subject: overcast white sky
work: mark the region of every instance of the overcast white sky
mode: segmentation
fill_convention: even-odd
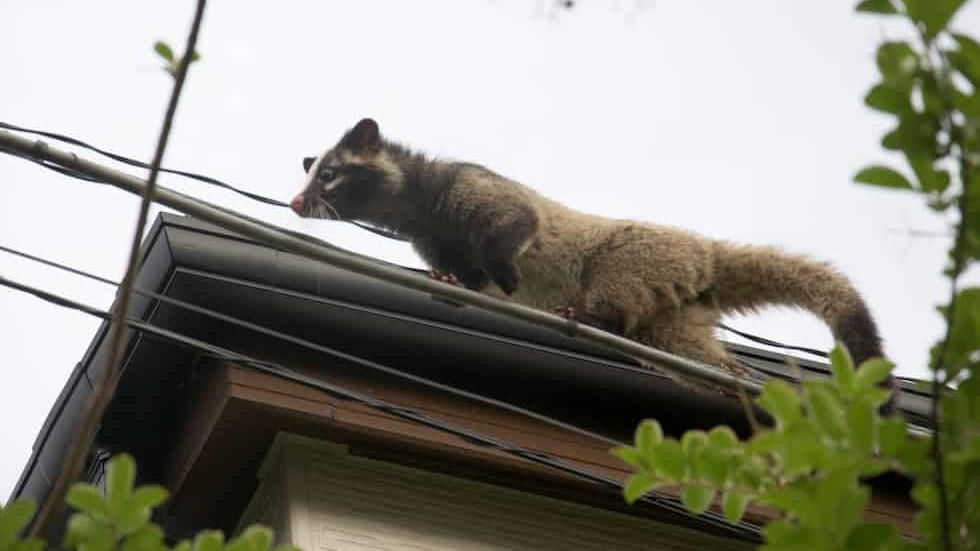
[[[362,116],[375,117],[386,135],[441,156],[482,163],[575,207],[598,214],[680,225],[716,238],[777,245],[836,263],[866,295],[901,374],[922,377],[928,348],[942,328],[933,308],[948,292],[940,273],[947,241],[908,237],[906,230],[943,230],[918,198],[853,185],[850,178],[863,164],[884,159],[877,142],[890,121],[866,109],[860,100],[876,76],[872,53],[881,39],[901,32],[853,13],[854,0],[657,0],[634,14],[634,0],[579,0],[575,11],[547,18],[549,0],[358,0],[323,2],[252,2],[213,0],[207,11],[200,47],[204,59],[192,69],[164,164],[208,174],[287,201],[302,185],[301,157],[317,153]],[[0,121],[69,134],[117,152],[149,160],[172,83],[159,67],[150,45],[160,38],[182,47],[194,2],[23,0],[0,6]],[[0,154],[0,242],[113,278],[121,276],[139,199],[115,189],[81,183]],[[0,501],[5,501],[30,454],[32,443],[51,405],[96,330],[97,320],[0,288]],[[405,264],[420,265],[408,247],[342,225],[299,220],[290,213],[178,179],[163,178],[165,184],[291,228],[307,231],[348,248]],[[777,339],[824,348],[832,342],[825,327],[809,314],[775,310],[736,321],[735,326]],[[113,290],[0,254],[0,273],[106,308]],[[958,18],[959,28],[980,30],[980,9],[975,1]]]

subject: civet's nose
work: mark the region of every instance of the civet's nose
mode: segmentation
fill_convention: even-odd
[[[293,198],[290,204],[290,208],[299,215],[302,215],[302,209],[304,201],[304,195],[300,194]]]

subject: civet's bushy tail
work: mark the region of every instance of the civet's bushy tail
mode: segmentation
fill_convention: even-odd
[[[836,339],[847,347],[856,366],[873,357],[884,357],[878,329],[865,302],[847,279],[828,264],[817,262],[801,256],[788,254],[773,247],[739,246],[721,242],[715,245],[715,283],[713,288],[719,309],[727,313],[747,313],[767,305],[782,305],[800,307],[813,313],[825,321]],[[889,388],[894,388],[894,380],[885,382]]]

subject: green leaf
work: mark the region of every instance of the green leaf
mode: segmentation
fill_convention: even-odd
[[[630,446],[620,446],[610,450],[611,453],[626,463],[638,469],[649,470],[650,466],[649,460],[635,448]]]
[[[755,401],[776,420],[777,426],[784,426],[801,416],[799,396],[794,388],[786,382],[774,379],[766,382],[761,394]]]
[[[32,518],[36,509],[36,505],[32,501],[24,499],[18,499],[9,503],[4,507],[0,508],[0,548],[14,540]]]
[[[134,459],[128,454],[123,453],[115,456],[107,463],[107,485],[106,500],[113,515],[120,513],[125,506],[131,495],[134,482],[136,469]]]
[[[895,189],[915,189],[909,181],[899,172],[885,166],[879,165],[874,165],[866,168],[854,175],[854,181],[860,184],[864,184]]]
[[[681,498],[682,502],[689,511],[696,514],[702,513],[708,509],[714,498],[716,493],[715,489],[692,486],[685,486],[681,492]]]
[[[248,540],[238,537],[238,538],[231,540],[225,547],[224,551],[256,551]]]
[[[803,526],[783,520],[776,520],[771,522],[762,529],[767,543],[761,547],[759,551],[830,551],[834,548],[828,536],[808,526]]]
[[[668,439],[660,443],[649,459],[655,469],[661,474],[675,481],[679,481],[683,480],[686,468],[684,451],[676,440]]]
[[[847,414],[847,423],[850,430],[850,438],[857,451],[864,454],[870,454],[874,447],[875,443],[875,408],[870,402],[862,400],[858,400],[849,407]]]
[[[121,551],[165,551],[163,544],[163,532],[159,527],[153,524],[146,524],[140,529],[128,537],[122,547]]]
[[[648,419],[641,422],[636,429],[635,438],[635,445],[639,452],[645,455],[651,454],[655,446],[663,441],[663,433],[660,425],[656,420]]]
[[[980,44],[969,36],[953,33],[953,37],[959,47],[958,51],[948,52],[947,55],[952,65],[975,87],[980,86]]]
[[[192,546],[192,551],[221,551],[224,543],[224,535],[221,531],[215,530],[206,530],[197,534]]]
[[[628,503],[633,504],[638,499],[647,493],[663,485],[663,482],[650,476],[643,474],[632,474],[626,481],[623,488],[623,494],[625,499]]]
[[[681,444],[683,450],[688,457],[692,457],[696,455],[708,445],[707,433],[699,430],[689,430],[682,435]]]
[[[751,496],[730,490],[723,495],[722,502],[722,507],[723,513],[727,520],[734,524],[739,522],[742,518],[748,505],[751,501]]]
[[[196,51],[194,51],[191,56],[191,62],[195,62],[200,60],[201,58],[200,54]]]
[[[849,397],[853,396],[856,390],[856,375],[852,359],[847,349],[843,344],[838,342],[829,354],[833,379],[838,388],[844,396]],[[870,170],[874,170],[874,167],[861,171],[864,173]],[[891,170],[886,168],[880,167],[884,170]]]
[[[909,92],[910,91],[883,83],[875,86],[869,91],[864,100],[866,105],[871,108],[884,112],[899,115],[912,111],[912,107]]]
[[[708,437],[710,445],[720,449],[724,449],[733,447],[737,444],[738,440],[737,436],[733,430],[729,427],[724,425],[720,425],[711,429],[708,433]]]
[[[881,358],[874,358],[864,362],[857,371],[856,378],[856,384],[858,392],[862,393],[869,390],[879,383],[885,381],[895,365],[890,362]]]
[[[807,524],[815,524],[819,521],[820,513],[815,503],[814,496],[801,488],[790,486],[771,490],[759,497],[759,503],[776,507]]]
[[[900,451],[904,445],[907,437],[907,427],[905,419],[900,417],[882,420],[879,427],[879,444],[882,455],[891,458],[897,458]]]
[[[938,83],[935,76],[931,73],[922,73],[919,88],[922,98],[924,113],[941,117],[946,110],[945,102],[940,92]]]
[[[752,454],[765,454],[773,452],[781,448],[784,442],[784,435],[782,432],[770,431],[762,431],[755,434],[747,444],[747,451]]]
[[[85,483],[75,483],[70,489],[66,497],[66,502],[73,507],[81,511],[89,514],[98,520],[108,521],[110,517],[109,507],[101,491],[93,485]]]
[[[769,463],[760,456],[751,456],[737,466],[732,478],[734,484],[750,490],[754,493],[760,492],[771,482],[773,477],[771,472]]]
[[[162,41],[157,41],[154,45],[154,49],[158,55],[168,62],[173,62],[175,59],[174,54],[172,50],[169,45]]]
[[[914,525],[927,540],[939,541],[942,531],[942,523],[939,511],[940,494],[935,484],[919,479],[918,483],[913,488],[911,494],[914,500],[922,506],[921,510],[914,520]]]
[[[785,428],[780,449],[783,461],[783,468],[787,476],[794,476],[807,473],[816,467],[822,467],[835,452],[826,441],[816,430],[812,424],[801,418]]]
[[[935,158],[938,149],[937,140],[937,134],[941,129],[941,120],[939,116],[928,114],[910,113],[902,116],[897,127],[882,138],[881,145],[887,149],[905,152],[909,157],[916,158],[924,156]]]
[[[8,547],[6,551],[44,551],[45,547],[45,541],[40,539],[30,538],[31,539],[17,541]]]
[[[913,78],[919,69],[919,56],[909,44],[904,42],[885,42],[879,48],[876,55],[876,62],[881,73],[886,82],[893,86],[903,90],[911,90],[913,83]]]
[[[251,547],[251,551],[267,551],[271,546],[274,539],[274,535],[271,529],[261,525],[252,525],[245,529],[239,539],[248,542]]]
[[[954,88],[951,92],[951,101],[955,109],[959,110],[968,120],[965,126],[968,130],[971,124],[975,126],[980,124],[980,94],[966,94]],[[978,76],[978,82],[972,86],[980,88],[980,76]]]
[[[864,0],[856,6],[856,11],[860,12],[884,14],[897,14],[898,12],[890,0]]]
[[[164,487],[156,485],[145,485],[137,488],[130,497],[125,507],[135,509],[141,509],[157,507],[167,499],[168,493]]]
[[[840,401],[826,388],[815,384],[807,384],[805,394],[811,418],[819,431],[835,440],[843,437],[847,433],[844,421],[844,409]]]
[[[115,523],[117,533],[124,536],[134,533],[143,528],[150,520],[152,513],[149,508],[135,509],[124,508],[117,516]]]
[[[912,20],[922,24],[924,28],[926,39],[931,41],[944,29],[966,0],[904,0],[908,17]]]
[[[65,547],[75,548],[79,551],[109,551],[114,547],[115,543],[110,526],[106,523],[98,522],[90,516],[83,513],[76,513],[70,518],[65,536]]]
[[[821,516],[821,523],[825,526],[830,527],[842,534],[846,534],[861,520],[866,506],[870,498],[870,490],[866,487],[861,486],[858,481],[859,469],[851,465],[845,465],[827,471],[826,476],[815,484],[816,491],[814,493],[815,505]]]
[[[860,475],[862,477],[876,477],[892,470],[890,464],[877,459],[872,459],[861,466]]]
[[[920,184],[921,189],[927,191],[944,192],[949,186],[951,178],[949,173],[945,170],[935,168],[932,158],[932,154],[921,153],[914,155],[906,155],[910,165],[913,169]]]
[[[943,368],[956,370],[966,364],[972,354],[980,348],[980,287],[969,287],[958,292],[955,298],[955,312],[952,317],[953,323],[949,330],[949,340]]]
[[[874,551],[888,548],[897,538],[897,532],[894,527],[886,523],[874,522],[868,522],[856,526],[848,535],[844,545],[844,551]]]
[[[906,470],[915,475],[921,476],[925,474],[930,473],[934,470],[934,463],[931,458],[931,450],[930,441],[925,439],[915,439],[907,438],[905,444],[899,452],[898,459],[902,463]]]
[[[700,478],[705,479],[718,486],[723,486],[726,482],[729,476],[730,457],[717,448],[710,446],[706,446],[695,455],[691,459]]]

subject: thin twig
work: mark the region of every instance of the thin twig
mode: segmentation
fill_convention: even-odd
[[[960,178],[962,182],[962,194],[958,203],[960,218],[955,234],[952,255],[953,261],[946,333],[932,366],[933,376],[931,384],[932,398],[930,416],[934,429],[931,445],[931,454],[936,467],[934,478],[939,496],[939,507],[941,543],[944,551],[953,550],[951,533],[948,492],[945,476],[945,467],[940,420],[944,387],[940,375],[946,361],[956,318],[956,303],[958,292],[958,280],[965,266],[962,251],[966,235],[969,171],[964,158],[960,157]],[[948,62],[941,49],[936,48],[940,65],[936,82],[937,91],[944,108],[942,122],[949,137],[951,145],[956,143],[956,126],[950,114],[955,108],[948,94],[945,78],[948,74]],[[920,24],[914,24],[925,49],[923,58],[928,72],[937,74],[937,70],[930,56],[935,43],[927,39],[924,27]]]
[[[944,232],[923,230],[903,229],[893,229],[885,231],[886,233],[904,235],[914,238],[939,239],[946,239],[953,236],[953,234],[949,232]]]
[[[947,330],[932,367],[933,375],[931,385],[932,401],[930,415],[934,428],[931,451],[936,467],[935,479],[940,499],[940,516],[942,525],[943,549],[947,551],[952,549],[950,534],[948,503],[948,493],[945,481],[944,462],[944,455],[942,447],[940,419],[944,386],[940,373],[944,368],[951,343],[951,337],[956,318],[959,277],[964,269],[965,263],[962,252],[966,235],[969,189],[969,177],[970,169],[965,159],[960,158],[960,174],[963,186],[963,193],[958,203],[960,212],[960,220],[957,226],[956,238],[953,251],[953,268],[951,278],[951,287],[947,318]]]
[[[62,507],[68,485],[76,480],[81,472],[89,449],[106,408],[113,396],[118,380],[125,343],[126,326],[125,317],[128,311],[137,268],[140,247],[162,162],[180,97],[196,45],[207,0],[198,0],[193,22],[188,37],[185,50],[177,71],[173,88],[154,155],[146,188],[141,200],[138,218],[132,241],[126,272],[120,287],[110,326],[110,354],[105,372],[87,401],[81,424],[67,453],[64,465],[54,483],[32,528],[32,536],[39,536],[46,533],[51,522]]]

